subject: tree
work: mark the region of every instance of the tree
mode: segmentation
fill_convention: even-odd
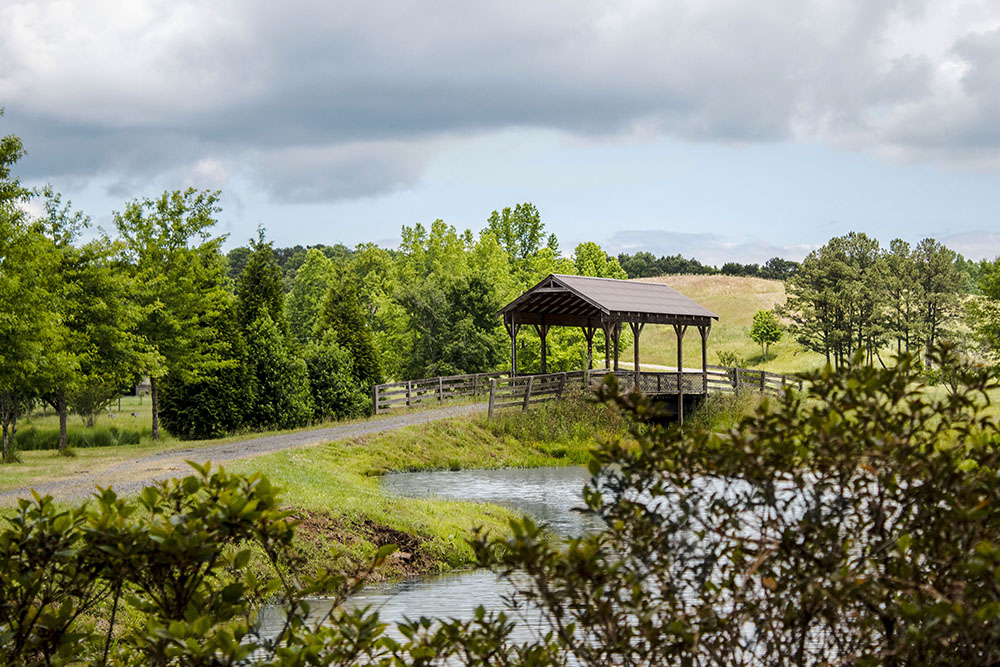
[[[260,310],[265,309],[281,334],[287,338],[289,330],[285,313],[281,271],[276,260],[271,243],[264,240],[264,230],[260,227],[257,240],[251,239],[249,257],[236,285],[235,291],[237,299],[237,317],[241,327],[245,332],[257,318]]]
[[[778,342],[782,336],[782,329],[773,311],[769,310],[760,310],[755,313],[749,333],[750,339],[762,346],[762,358],[766,358],[769,351],[770,344]]]
[[[517,204],[513,209],[506,207],[499,212],[493,211],[487,221],[486,231],[491,232],[512,259],[523,260],[538,252],[543,247],[544,227],[538,209],[531,203],[527,203]],[[558,253],[558,244],[553,235],[548,235],[547,244],[554,252]]]
[[[243,334],[237,322],[235,299],[229,295],[219,307],[215,316],[203,322],[205,336],[197,344],[206,346],[205,354],[214,357],[217,361],[194,376],[182,373],[168,373],[162,380],[160,415],[164,426],[174,435],[183,439],[204,439],[222,436],[243,428],[254,421],[254,412],[259,395],[257,379],[249,367],[249,355]],[[193,354],[202,354],[196,347]]]
[[[247,355],[249,371],[255,379],[255,401],[248,417],[250,426],[265,429],[288,429],[307,425],[312,417],[313,411],[307,370],[305,362],[293,354],[288,341],[271,318],[266,308],[261,307],[256,318],[246,332]]]
[[[291,289],[286,300],[286,312],[291,334],[300,344],[304,344],[312,337],[317,318],[321,310],[323,298],[329,287],[333,268],[331,260],[319,250],[314,248],[307,251],[304,262],[296,273]]]
[[[767,279],[782,280],[786,280],[793,275],[798,269],[800,263],[777,257],[773,257],[766,262],[760,270],[760,276]]]
[[[370,397],[356,381],[353,369],[353,361],[348,351],[339,345],[333,332],[326,332],[322,338],[313,341],[306,347],[304,359],[306,364],[313,407],[313,419],[317,421],[328,419],[338,420],[364,416],[370,412],[371,406]]]
[[[166,192],[156,199],[137,199],[127,203],[123,213],[114,212],[115,224],[122,242],[121,261],[129,267],[135,290],[133,295],[142,311],[137,330],[150,351],[145,371],[150,375],[152,411],[152,437],[159,440],[159,379],[169,372],[186,381],[213,370],[219,361],[210,346],[212,335],[204,323],[215,318],[226,305],[225,259],[220,250],[223,237],[211,237],[210,230],[215,223],[214,216],[220,210],[217,204],[219,192],[189,190]]]
[[[337,343],[350,353],[353,363],[353,373],[356,381],[366,394],[375,385],[382,381],[382,374],[378,352],[374,344],[372,334],[356,293],[345,280],[343,275],[338,275],[332,280],[324,298],[322,314],[318,320],[314,334],[318,338],[322,338],[329,331],[335,335]]]
[[[626,279],[628,276],[616,259],[607,255],[599,245],[593,242],[583,242],[576,247],[573,258],[577,275],[621,279]]]
[[[26,400],[34,393],[42,378],[59,365],[60,359],[53,359],[53,352],[60,337],[60,323],[53,298],[51,277],[57,260],[50,241],[46,238],[40,225],[29,220],[22,207],[31,198],[31,194],[12,173],[12,168],[25,153],[19,137],[9,135],[0,139],[0,426],[2,430],[1,462],[12,462],[16,457],[14,449],[18,416]]]
[[[920,307],[922,314],[926,350],[930,350],[937,342],[943,327],[955,314],[964,285],[963,278],[956,268],[956,253],[930,237],[922,240],[915,249],[915,259],[920,277],[921,293]]]

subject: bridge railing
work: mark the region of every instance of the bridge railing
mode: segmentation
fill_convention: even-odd
[[[373,404],[375,415],[396,407],[411,407],[432,401],[442,402],[449,399],[466,396],[486,396],[489,391],[489,379],[507,377],[507,372],[493,372],[439,377],[383,384],[373,387]]]
[[[439,402],[460,397],[480,397],[489,403],[491,415],[495,409],[515,407],[526,409],[530,405],[560,397],[570,388],[594,388],[609,373],[615,376],[622,390],[631,390],[635,383],[635,372],[630,370],[608,371],[604,369],[560,373],[512,376],[504,372],[446,376],[378,385],[373,388],[373,404],[376,415],[397,407],[412,407],[428,402]],[[654,395],[679,394],[678,385],[686,396],[714,392],[735,392],[742,389],[777,395],[790,386],[802,387],[802,381],[793,377],[759,370],[717,366],[709,366],[704,373],[699,370],[640,372],[640,388],[645,393]]]

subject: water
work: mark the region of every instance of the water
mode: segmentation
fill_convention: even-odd
[[[582,490],[590,475],[583,467],[560,467],[555,468],[446,471],[389,474],[380,479],[384,492],[406,497],[436,497],[498,504],[531,516],[534,520],[544,523],[555,533],[562,536],[576,536],[598,527],[596,520],[573,511],[583,505]],[[507,611],[503,597],[514,592],[511,582],[489,570],[473,570],[441,575],[411,577],[399,582],[374,584],[367,586],[349,601],[350,605],[369,606],[378,611],[382,621],[391,624],[420,617],[472,619],[476,605],[481,605],[488,611]],[[513,616],[518,622],[514,637],[516,641],[527,641],[542,635],[543,624],[535,611],[525,610]],[[264,634],[279,631],[283,619],[278,609],[264,608],[260,617]],[[329,610],[329,601],[311,600],[311,615],[323,615]]]
[[[485,470],[468,470],[448,472],[425,472],[390,474],[381,478],[381,488],[388,493],[408,497],[423,497],[434,496],[452,499],[493,503],[513,509],[548,525],[554,533],[564,536],[576,536],[598,527],[595,519],[571,511],[583,505],[581,489],[589,479],[589,473],[582,467]]]

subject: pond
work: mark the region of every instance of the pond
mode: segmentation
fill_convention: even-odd
[[[384,492],[407,497],[437,497],[499,504],[531,516],[537,521],[546,523],[554,533],[564,536],[574,536],[599,528],[596,520],[573,511],[583,505],[582,490],[590,475],[583,467],[551,468],[445,471],[390,474],[383,477],[381,483]],[[370,585],[351,600],[351,604],[371,607],[379,612],[382,621],[392,624],[408,618],[415,619],[421,616],[466,619],[472,618],[475,607],[482,604],[489,612],[505,610],[503,597],[512,591],[511,583],[486,569],[440,575],[412,577],[398,582]],[[542,627],[535,613],[525,612],[518,619],[517,639],[523,641],[535,636]],[[265,609],[262,614],[265,635],[272,624],[276,633],[282,620],[278,610]],[[328,610],[328,602],[317,600],[312,603],[312,612],[322,614]]]

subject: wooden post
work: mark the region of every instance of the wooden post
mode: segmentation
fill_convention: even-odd
[[[761,370],[760,381],[760,392],[764,395],[766,388],[766,371]]]
[[[560,381],[558,391],[558,396],[560,399],[563,395],[566,383],[567,375],[565,371],[560,374]]]
[[[412,385],[412,381],[407,381],[406,394],[406,405],[408,408],[411,407],[411,399]]]
[[[527,379],[527,383],[524,394],[522,410],[527,411],[529,403],[534,376],[529,376]]]
[[[605,341],[604,340],[605,354],[605,371],[610,370],[611,366],[610,357],[611,359],[611,353],[612,335],[611,331],[613,325],[609,327],[608,323],[602,323]]]
[[[619,346],[622,327],[621,321],[614,324],[613,334],[614,340],[614,363],[613,368],[616,373],[619,369]]]
[[[511,313],[511,321],[508,323],[505,318],[505,326],[511,339],[511,377],[515,377],[517,374],[517,336],[521,325],[517,324],[514,320],[514,315]]]
[[[373,385],[372,391],[373,409],[373,414],[379,414],[378,403],[378,385]]]
[[[550,325],[544,324],[539,325],[533,325],[540,338],[541,344],[540,373],[545,375],[547,372],[547,343],[546,338]]]
[[[710,327],[702,326],[698,327],[701,338],[702,366],[703,394],[704,392],[707,396],[708,391],[707,376],[707,340],[710,329]]]
[[[440,375],[438,378],[438,398],[439,402],[443,401],[443,380]]]
[[[492,418],[494,411],[494,405],[496,389],[496,378],[490,378],[490,387],[488,407],[488,418]]]
[[[479,374],[474,374],[473,378],[474,382],[473,392],[473,396],[477,396],[478,394],[478,386]]]
[[[582,328],[587,344],[587,369],[593,368],[593,338],[596,331],[596,327],[590,327],[586,326]]]
[[[640,357],[639,354],[639,341],[641,332],[644,327],[644,323],[633,322],[629,322],[630,328],[633,334],[634,362],[634,367],[635,387],[636,391],[641,391]]]
[[[740,387],[740,371],[739,367],[734,367],[734,382],[733,380],[734,391],[739,391]]]
[[[683,425],[683,394],[683,338],[686,332],[687,326],[674,324],[674,328],[677,339],[677,409],[678,423]]]

